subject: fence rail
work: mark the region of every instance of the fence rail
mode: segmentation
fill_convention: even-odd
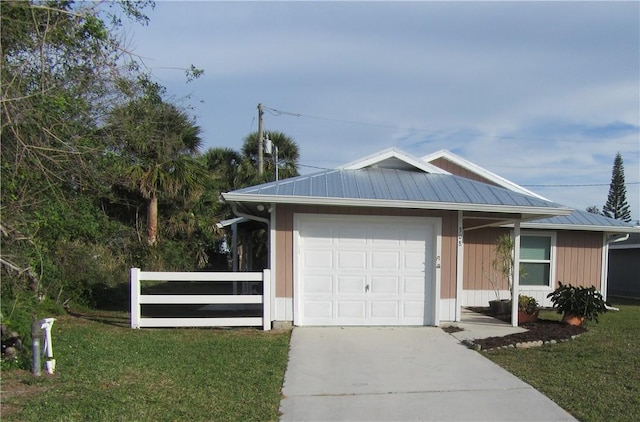
[[[262,272],[154,272],[142,271],[137,268],[131,268],[131,328],[168,327],[209,327],[232,326],[262,326],[264,330],[271,330],[271,318],[270,299],[271,281],[270,270],[266,269]],[[174,281],[181,282],[197,281],[220,282],[262,282],[263,290],[261,295],[193,295],[141,294],[141,281]],[[141,308],[142,304],[217,305],[230,305],[263,304],[262,317],[229,317],[181,318],[164,317],[160,318],[146,318],[141,316]]]

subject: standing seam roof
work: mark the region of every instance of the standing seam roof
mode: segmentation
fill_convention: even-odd
[[[330,198],[435,202],[516,206],[527,206],[557,208],[562,206],[554,203],[494,186],[448,174],[435,174],[395,169],[365,168],[352,170],[346,169],[332,170],[264,184],[233,191],[233,194]]]

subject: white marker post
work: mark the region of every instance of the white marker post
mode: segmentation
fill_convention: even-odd
[[[44,332],[43,351],[43,355],[46,355],[45,367],[45,371],[49,374],[53,374],[55,370],[55,365],[56,361],[53,358],[52,340],[51,331],[52,326],[55,320],[54,318],[45,318],[40,321],[40,327]]]

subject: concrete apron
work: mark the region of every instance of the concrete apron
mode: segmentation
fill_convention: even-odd
[[[465,348],[453,337],[436,327],[389,327],[381,328],[301,327],[293,330],[280,410],[282,421],[549,421],[574,421],[573,417],[541,393],[476,352]]]

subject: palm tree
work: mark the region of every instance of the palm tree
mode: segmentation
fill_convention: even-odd
[[[239,152],[229,148],[222,148],[218,147],[209,149],[202,155],[201,159],[209,172],[211,173],[216,189],[220,192],[224,192],[240,188],[245,186],[243,179],[244,179],[241,168],[243,158]]]
[[[273,144],[278,147],[278,154],[277,161],[279,178],[281,179],[293,177],[299,175],[297,167],[299,156],[298,146],[292,138],[281,132],[275,131],[265,132],[265,139],[270,139]],[[242,153],[249,168],[247,171],[250,175],[254,182],[260,183],[275,180],[275,158],[274,154],[266,154],[265,165],[265,171],[262,181],[258,177],[257,167],[258,159],[258,132],[253,132],[245,137],[242,149]]]
[[[196,158],[201,146],[200,129],[185,112],[173,105],[165,102],[157,95],[145,95],[113,110],[107,119],[107,131],[113,150],[124,163],[121,173],[126,184],[135,190],[147,200],[147,241],[149,245],[155,245],[158,238],[158,200],[162,198],[190,197],[199,195],[205,186],[208,175],[206,169]]]

